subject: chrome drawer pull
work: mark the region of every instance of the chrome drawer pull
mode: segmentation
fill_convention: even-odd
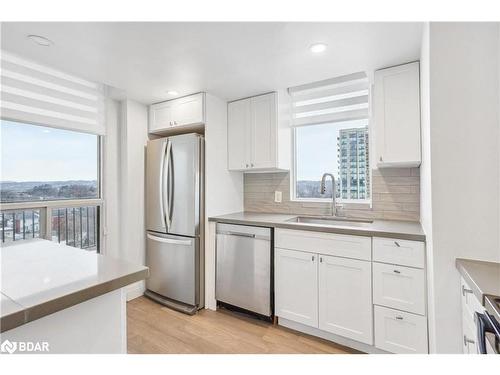
[[[464,284],[463,286],[462,284],[462,294],[464,297],[466,293],[471,294],[473,294],[473,291],[470,289],[465,288]]]
[[[398,320],[403,320],[403,317],[401,316],[396,316],[395,318]]]
[[[396,241],[394,241],[394,243],[397,247],[401,247],[401,245]]]
[[[314,262],[315,258],[314,254],[312,257],[312,261]]]
[[[402,273],[398,270],[393,270],[394,273],[398,274]]]
[[[467,346],[469,344],[475,344],[475,341],[471,339],[467,338],[466,334],[465,336],[464,334],[464,346]]]

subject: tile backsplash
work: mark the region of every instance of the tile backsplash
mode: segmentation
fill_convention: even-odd
[[[420,179],[419,168],[390,168],[388,169],[373,169],[372,174],[372,207],[370,208],[365,205],[355,204],[345,204],[341,211],[346,217],[376,219],[420,221],[419,205],[420,190]],[[289,173],[258,173],[252,174],[246,173],[244,177],[244,211],[313,215],[330,215],[331,202],[303,202],[290,200],[290,186]],[[282,203],[274,203],[274,191],[282,191]]]

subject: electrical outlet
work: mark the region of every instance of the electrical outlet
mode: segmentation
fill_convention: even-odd
[[[281,203],[282,201],[282,192],[280,191],[275,191],[275,195],[274,200],[276,203]]]

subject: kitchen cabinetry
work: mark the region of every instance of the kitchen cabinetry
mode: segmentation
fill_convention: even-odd
[[[317,287],[318,281],[317,272],[318,274],[317,266],[318,260],[317,255],[304,252],[276,248],[275,255],[275,309],[276,315],[288,319],[313,327],[317,327],[318,323],[318,302]]]
[[[483,313],[484,308],[478,299],[474,295],[472,290],[465,280],[461,277],[460,289],[462,312],[462,338],[463,354],[478,354],[477,345],[477,338],[475,318],[475,313],[478,312]]]
[[[373,295],[374,303],[378,305],[385,306],[422,315],[425,315],[425,290],[424,273],[423,269],[417,269],[389,264],[373,263]]]
[[[374,323],[375,321],[375,343],[376,347],[393,353],[406,354],[420,354],[428,352],[427,333],[427,317],[387,308],[379,306],[375,306]]]
[[[363,350],[368,350],[369,346],[393,353],[428,353],[425,281],[425,246],[423,242],[382,238],[277,228],[275,232],[275,314],[280,318],[297,323],[316,329],[312,331],[304,328],[305,332],[319,335],[332,334],[364,344]]]
[[[372,312],[373,310],[371,288],[371,262],[345,258],[319,255],[319,328],[329,332],[368,344],[373,344]]]
[[[345,254],[347,245],[354,249],[358,247],[365,249],[368,242],[368,253],[371,253],[371,239],[367,237],[342,235],[282,229],[277,229],[275,236],[276,249],[275,258],[275,286],[276,316],[287,319],[368,344],[373,344],[371,281],[371,261],[345,258],[331,254]]]
[[[375,124],[376,154],[377,167],[412,167],[419,166],[421,162],[420,129],[420,113],[419,62],[414,62],[376,71],[375,75],[373,108]]]
[[[149,108],[149,133],[163,133],[184,126],[192,126],[204,124],[205,120],[205,99],[204,92],[168,101],[151,105]]]
[[[289,170],[290,164],[291,140],[290,136],[291,132],[288,121],[289,106],[286,99],[288,94],[274,92],[228,103],[228,169],[236,171],[259,172],[282,170]]]

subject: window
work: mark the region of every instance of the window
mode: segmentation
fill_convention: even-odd
[[[0,215],[1,242],[5,243],[36,238],[44,238],[71,246],[93,251],[99,251],[101,202],[99,184],[100,162],[100,139],[97,135],[1,120],[1,164],[0,189],[2,208]]]
[[[325,195],[320,193],[321,178],[325,172],[335,175],[336,187],[336,197],[342,202],[369,202],[371,189],[370,182],[369,149],[369,91],[366,73],[356,73],[350,75],[288,89],[292,97],[294,136],[294,167],[291,181],[292,199],[301,200],[329,200],[333,197],[331,179],[327,182]]]
[[[99,198],[99,136],[76,132],[1,120],[1,164],[2,170],[0,183],[1,203],[28,201],[58,200]]]

